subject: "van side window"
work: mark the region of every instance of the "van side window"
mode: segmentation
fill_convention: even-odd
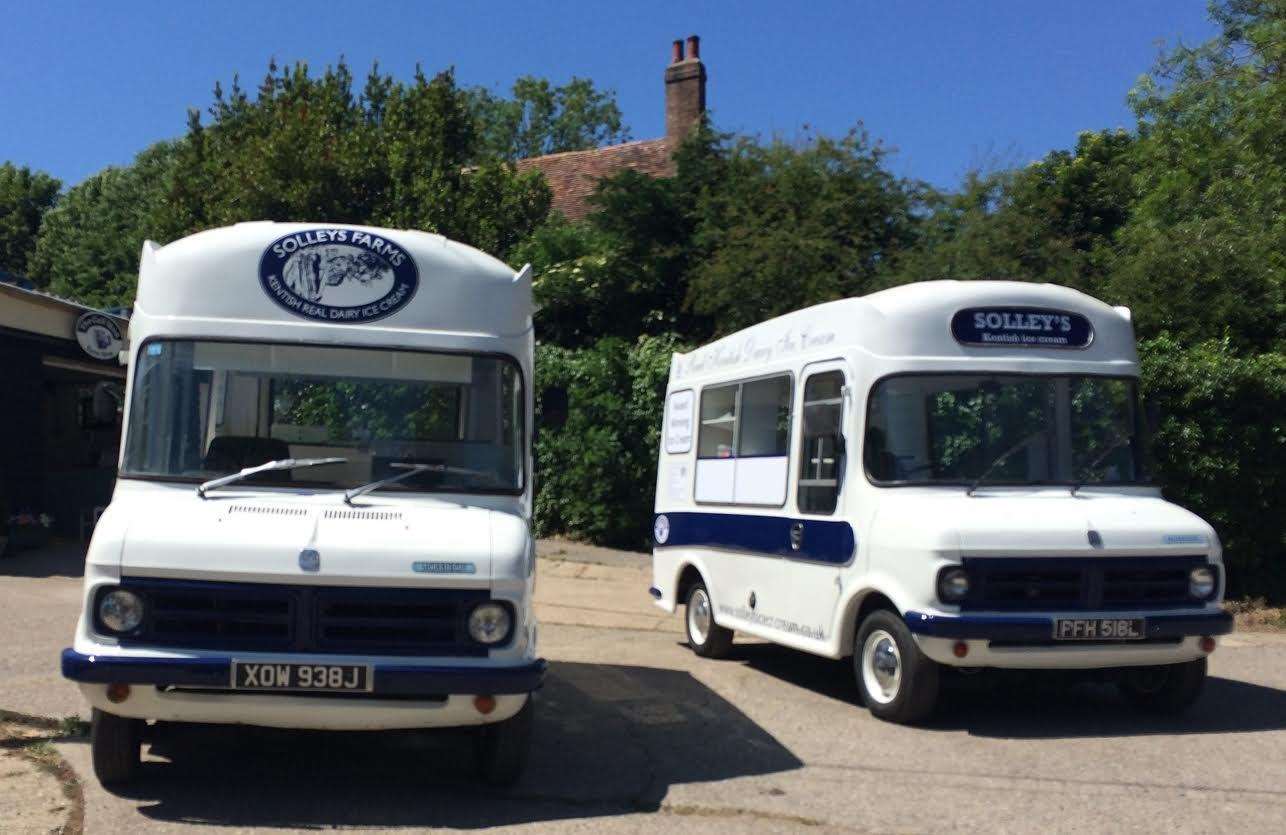
[[[743,383],[740,401],[740,420],[737,436],[737,457],[787,456],[791,405],[791,381],[786,376]]]
[[[701,395],[701,418],[698,449],[698,458],[734,458],[734,449],[735,431],[739,385],[732,385],[704,389]]]
[[[805,383],[802,419],[802,451],[797,496],[798,507],[802,513],[834,514],[844,471],[844,453],[842,425],[844,375],[839,371],[827,371],[809,377]]]
[[[792,387],[791,377],[784,375],[750,382],[705,388],[701,394],[700,419],[695,487],[695,498],[697,502],[770,506],[783,506],[787,493]]]

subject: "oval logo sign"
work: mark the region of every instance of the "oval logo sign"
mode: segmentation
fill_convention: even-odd
[[[122,348],[123,340],[121,329],[115,320],[101,313],[87,311],[76,320],[75,332],[78,343],[87,354],[96,359],[107,360],[115,359]]]
[[[410,301],[418,288],[419,278],[414,260],[402,247],[383,237],[360,230],[337,228],[316,228],[293,233],[277,239],[262,254],[259,267],[260,282],[267,295],[281,307],[300,317],[328,323],[362,323],[381,319],[398,311]]]
[[[951,323],[952,334],[957,341],[964,345],[1041,347],[1054,348],[1086,348],[1093,340],[1093,328],[1087,317],[1081,314],[1058,310],[1022,307],[987,307],[963,309],[954,314]]]
[[[663,545],[668,541],[670,533],[670,524],[666,515],[662,514],[657,516],[654,522],[654,536],[655,540],[658,545]]]

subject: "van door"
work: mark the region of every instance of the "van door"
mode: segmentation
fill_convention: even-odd
[[[752,631],[760,630],[766,618],[780,617],[788,606],[789,591],[780,583],[787,529],[790,523],[788,506],[790,423],[793,407],[793,376],[782,371],[759,378],[707,386],[701,389],[694,494],[698,510],[689,533],[704,550],[705,571],[719,622]]]
[[[796,514],[790,532],[791,541],[786,562],[790,595],[790,620],[801,636],[821,640],[829,639],[834,610],[839,598],[839,573],[855,556],[856,544],[852,527],[842,515],[844,482],[850,468],[849,451],[857,448],[848,430],[852,412],[851,373],[846,362],[837,360],[810,364],[802,371],[796,415],[794,503]]]

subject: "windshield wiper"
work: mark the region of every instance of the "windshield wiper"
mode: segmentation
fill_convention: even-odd
[[[328,464],[345,462],[349,459],[341,457],[330,457],[326,458],[272,460],[259,465],[243,469],[236,473],[207,481],[197,486],[196,491],[201,498],[205,498],[208,491],[239,481],[259,473],[291,469],[304,468]]]
[[[1078,479],[1070,488],[1070,495],[1075,496],[1080,488],[1086,485],[1089,479],[1096,471],[1098,466],[1110,455],[1124,446],[1132,442],[1134,436],[1117,436],[1114,441],[1110,444],[1088,465],[1081,470],[1082,475]]]
[[[976,490],[988,475],[1013,454],[1037,438],[1045,434],[1047,430],[1043,429],[1032,433],[1004,451],[990,463],[971,484],[966,493],[967,496],[972,496]]]
[[[419,464],[393,463],[389,466],[394,469],[407,470],[405,472],[347,490],[344,495],[344,502],[351,506],[352,500],[365,494],[384,487],[410,478],[418,474],[429,471],[487,477],[492,474],[486,472],[441,464]]]

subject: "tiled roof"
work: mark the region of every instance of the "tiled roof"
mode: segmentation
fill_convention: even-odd
[[[638,141],[588,150],[565,152],[520,160],[516,164],[520,173],[536,168],[543,173],[552,193],[552,209],[561,213],[571,220],[578,220],[586,216],[590,210],[588,199],[594,192],[599,180],[627,169],[658,177],[673,176],[673,166],[668,139],[663,138]]]

